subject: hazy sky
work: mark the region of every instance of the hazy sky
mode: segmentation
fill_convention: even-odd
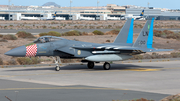
[[[99,6],[106,6],[108,4],[116,4],[120,6],[125,5],[135,5],[140,6],[147,7],[147,4],[149,1],[150,5],[148,6],[153,7],[165,8],[174,9],[180,9],[180,0],[99,0]],[[40,6],[47,2],[54,2],[64,7],[65,6],[69,6],[70,4],[70,0],[11,0],[11,4],[18,5],[22,5],[26,6],[31,5],[36,5]],[[72,6],[97,6],[97,0],[72,0],[73,2],[72,1]],[[0,0],[0,5],[7,5],[9,0]]]

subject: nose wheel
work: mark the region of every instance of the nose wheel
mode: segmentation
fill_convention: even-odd
[[[111,67],[111,65],[107,62],[105,62],[103,66],[104,70],[109,70]]]
[[[60,66],[56,66],[55,69],[57,71],[61,70],[60,69]]]
[[[60,65],[58,65],[62,63],[60,57],[56,56],[58,57],[53,57],[54,60],[56,65],[55,69],[56,71],[60,71]]]

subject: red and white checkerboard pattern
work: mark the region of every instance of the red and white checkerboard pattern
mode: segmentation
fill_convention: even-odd
[[[37,53],[37,45],[35,44],[33,45],[27,46],[26,49],[26,57],[35,57]]]

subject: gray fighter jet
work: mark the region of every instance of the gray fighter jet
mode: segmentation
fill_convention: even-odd
[[[133,19],[129,19],[125,24],[118,35],[114,42],[112,43],[99,44],[93,43],[84,42],[72,40],[68,40],[60,37],[50,36],[43,36],[39,38],[32,43],[13,49],[5,53],[5,55],[20,57],[31,57],[42,56],[46,56],[61,57],[59,58],[54,58],[56,63],[55,71],[59,71],[60,69],[59,63],[60,58],[72,59],[73,58],[81,58],[83,62],[87,62],[87,65],[90,70],[94,67],[94,63],[105,62],[103,66],[104,70],[108,70],[112,67],[111,66],[109,62],[114,61],[121,61],[126,60],[132,58],[132,55],[135,55],[148,52],[170,51],[172,51],[172,49],[155,49],[152,47],[153,41],[153,25],[154,19],[150,20],[147,21],[144,27],[140,33],[134,44],[133,41],[133,24],[134,20]]]

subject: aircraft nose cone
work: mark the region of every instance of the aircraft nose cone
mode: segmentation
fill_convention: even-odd
[[[13,56],[18,57],[24,57],[26,54],[26,47],[25,46],[22,46],[15,48],[5,53],[5,55]]]

